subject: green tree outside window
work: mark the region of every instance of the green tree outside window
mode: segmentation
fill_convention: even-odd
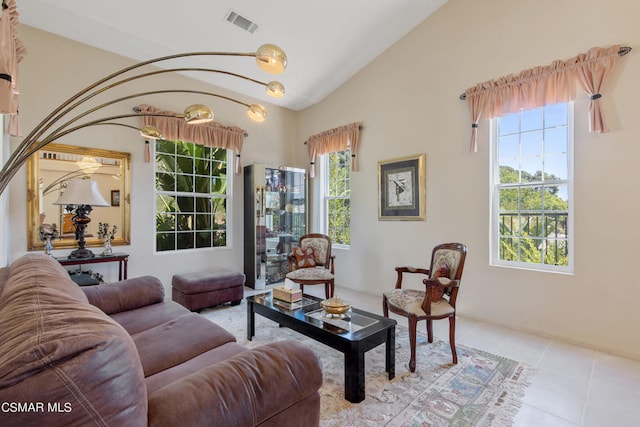
[[[328,174],[326,194],[326,204],[328,234],[334,244],[350,245],[350,183],[351,155],[350,151],[341,151],[328,154]]]
[[[156,201],[156,251],[166,251],[227,246],[227,150],[222,148],[213,148],[183,141],[156,140],[155,174]]]
[[[497,223],[498,260],[518,263],[569,267],[569,216],[570,210],[569,197],[571,180],[569,174],[569,124],[568,104],[556,104],[547,107],[519,112],[498,118],[495,143],[498,165],[498,176],[494,177],[497,202],[497,216],[493,218]]]

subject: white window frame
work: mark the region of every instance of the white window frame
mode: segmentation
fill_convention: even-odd
[[[320,186],[319,190],[320,196],[320,207],[319,212],[320,224],[320,230],[325,234],[329,235],[329,222],[328,218],[329,214],[329,200],[339,198],[329,196],[328,190],[329,182],[329,154],[324,154],[319,156],[320,164]],[[349,249],[351,245],[333,242],[332,243],[333,248],[345,249]],[[351,186],[351,178],[349,183]]]
[[[574,235],[574,155],[574,102],[567,102],[568,115],[567,138],[568,167],[566,180],[558,181],[567,184],[568,199],[568,211],[567,224],[568,266],[560,266],[541,263],[537,264],[518,261],[499,260],[500,253],[499,206],[500,171],[498,143],[498,118],[490,119],[490,157],[491,161],[490,172],[490,201],[491,211],[489,216],[490,224],[489,228],[490,232],[490,265],[494,266],[559,273],[572,274],[574,267],[575,240]]]
[[[156,217],[157,213],[156,204],[156,199],[158,194],[181,195],[188,196],[201,193],[172,192],[158,191],[156,187],[155,181],[156,168],[155,161],[156,155],[155,144],[153,144],[153,149],[152,158],[154,162],[153,171],[154,176],[153,183],[153,246],[155,254],[173,254],[177,252],[184,253],[195,251],[206,251],[226,249],[231,248],[232,236],[232,220],[233,216],[232,209],[233,179],[234,173],[233,164],[234,154],[232,150],[226,149],[227,181],[227,189],[226,194],[217,196],[217,198],[226,199],[226,245],[222,246],[214,246],[189,248],[157,251],[157,230]]]

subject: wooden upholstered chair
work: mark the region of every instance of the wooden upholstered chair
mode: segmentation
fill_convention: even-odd
[[[455,346],[455,327],[456,303],[467,251],[466,245],[458,243],[447,243],[436,246],[432,252],[430,269],[411,267],[396,267],[397,277],[396,288],[383,294],[383,313],[386,318],[389,311],[408,318],[411,354],[409,365],[410,371],[414,373],[416,366],[416,337],[417,321],[426,320],[428,343],[433,342],[432,320],[449,319],[449,337],[453,363],[457,365],[457,354]],[[402,282],[404,273],[421,274],[427,277],[423,281],[426,290],[402,289]]]
[[[326,298],[333,298],[334,288],[334,256],[331,255],[332,242],[328,235],[313,233],[302,236],[299,241],[298,246],[294,248],[289,256],[289,271],[285,277],[299,284],[302,291],[304,294],[304,286],[309,285],[324,284]]]

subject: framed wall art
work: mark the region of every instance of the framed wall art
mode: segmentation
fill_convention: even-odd
[[[378,216],[379,220],[411,220],[424,221],[426,217],[426,153],[418,155],[382,161],[378,162],[379,198],[379,209]]]
[[[111,190],[111,206],[120,206],[120,191],[118,190]]]

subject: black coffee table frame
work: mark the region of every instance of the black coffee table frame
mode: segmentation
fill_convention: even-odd
[[[307,295],[303,297],[316,302],[294,310],[286,309],[286,304],[275,304],[269,293],[247,297],[247,339],[251,340],[255,333],[255,317],[256,313],[277,323],[282,326],[287,327],[339,351],[344,354],[345,388],[345,399],[353,403],[358,403],[365,399],[365,353],[381,344],[385,343],[385,369],[390,380],[395,377],[395,320],[353,308],[351,312],[376,320],[376,322],[357,331],[352,332],[318,319],[312,318],[305,314],[321,309],[319,298]]]

